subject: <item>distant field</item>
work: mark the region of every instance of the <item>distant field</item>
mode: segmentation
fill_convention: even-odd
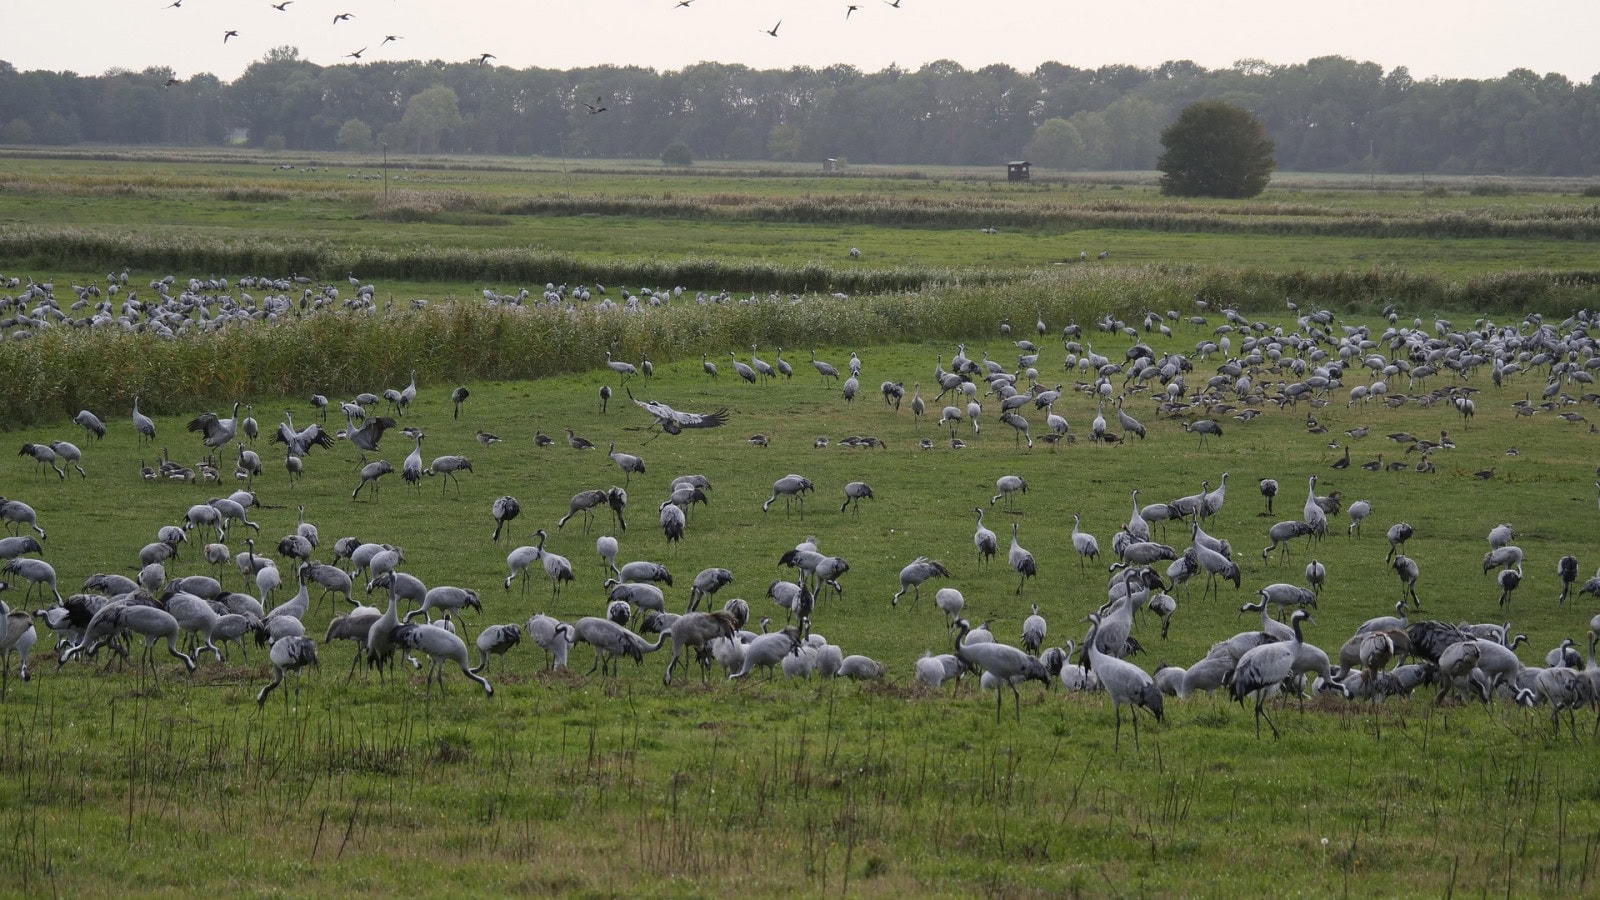
[[[1123,184],[1073,181],[1010,185],[963,170],[946,177],[887,178],[804,175],[677,175],[639,166],[598,171],[593,163],[564,174],[510,160],[517,168],[417,167],[392,158],[388,200],[371,160],[319,159],[282,171],[261,159],[188,162],[179,157],[169,160],[11,160],[0,183],[1,232],[65,226],[150,242],[225,241],[236,235],[300,246],[400,250],[441,245],[473,249],[521,249],[574,254],[600,261],[701,257],[762,260],[775,265],[842,264],[850,246],[863,250],[862,266],[914,267],[942,271],[1025,272],[1111,251],[1110,264],[1345,271],[1392,265],[1421,275],[1457,279],[1510,270],[1589,271],[1596,205],[1570,182],[1453,182],[1375,191],[1359,178],[1326,181],[1286,178],[1286,185],[1246,203],[1162,199],[1146,180]],[[43,243],[39,259],[65,278],[95,271],[75,269]]]

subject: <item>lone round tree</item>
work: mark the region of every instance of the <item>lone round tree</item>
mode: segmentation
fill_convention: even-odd
[[[1169,195],[1243,198],[1255,196],[1265,188],[1275,167],[1274,146],[1261,123],[1245,110],[1219,101],[1196,102],[1182,110],[1176,121],[1161,133],[1161,142],[1165,150],[1158,161],[1161,193]]]

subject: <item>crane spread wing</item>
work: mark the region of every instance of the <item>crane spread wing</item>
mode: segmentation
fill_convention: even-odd
[[[633,398],[630,390],[629,397],[634,403],[649,412],[655,419],[657,424],[666,432],[676,434],[685,428],[707,428],[720,426],[726,423],[728,418],[728,411],[725,407],[710,413],[703,414],[677,411],[665,404],[655,401],[645,401]]]

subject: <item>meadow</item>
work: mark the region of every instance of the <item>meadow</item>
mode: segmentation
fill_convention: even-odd
[[[74,440],[89,477],[36,475],[30,458],[5,455],[2,493],[35,506],[65,593],[93,572],[131,572],[140,548],[190,507],[239,486],[142,481],[137,470],[161,452],[192,466],[205,452],[184,422],[241,400],[269,434],[285,409],[301,427],[315,415],[306,396],[403,387],[415,366],[420,390],[401,422],[425,430],[424,458],[461,452],[474,464],[459,486],[385,478],[379,498],[351,500],[358,454],[347,443],[307,455],[305,481],[290,487],[278,449],[260,440],[259,535],[232,528],[227,544],[275,545],[303,507],[325,542],[349,534],[399,545],[419,579],[478,589],[485,609],[465,614],[469,641],[485,624],[600,614],[604,604],[596,535],[618,535],[624,559],[656,559],[675,573],[668,609],[682,610],[694,572],[725,565],[756,617],[784,615],[765,595],[782,552],[809,535],[850,562],[842,596],[820,601],[813,630],[887,666],[882,682],[661,678],[666,653],[589,676],[589,648],[573,648],[571,669],[553,671],[527,640],[490,669],[493,699],[453,671],[431,692],[409,667],[387,685],[351,665],[349,644],[320,644],[322,666],[259,709],[251,700],[272,674],[262,650],[202,662],[196,675],[160,654],[155,675],[109,656],[56,669],[43,627],[31,682],[11,678],[0,706],[0,877],[18,893],[405,891],[427,894],[1284,895],[1585,894],[1600,862],[1600,786],[1588,713],[1553,735],[1548,709],[1433,703],[1432,688],[1376,705],[1325,694],[1271,706],[1282,737],[1256,739],[1251,712],[1219,697],[1168,698],[1164,723],[1142,718],[1139,741],[1113,749],[1114,718],[1106,695],[1024,685],[1019,718],[968,679],[952,695],[913,682],[914,660],[953,644],[931,591],[959,587],[969,616],[1013,644],[1033,602],[1050,622],[1049,645],[1083,640],[1086,616],[1105,599],[1107,556],[1081,564],[1070,540],[1074,513],[1107,549],[1138,488],[1141,504],[1176,498],[1229,475],[1227,503],[1204,529],[1233,543],[1244,586],[1202,599],[1201,579],[1184,586],[1167,641],[1153,615],[1139,617],[1140,666],[1187,665],[1256,618],[1236,609],[1268,582],[1299,583],[1312,556],[1331,574],[1306,635],[1332,654],[1361,620],[1392,612],[1400,584],[1384,563],[1386,526],[1411,522],[1423,620],[1511,622],[1532,665],[1564,636],[1583,642],[1594,598],[1556,605],[1555,559],[1571,552],[1589,572],[1595,507],[1593,433],[1548,413],[1517,418],[1510,404],[1545,386],[1540,371],[1495,386],[1474,374],[1478,414],[1468,422],[1441,403],[1274,405],[1203,445],[1138,389],[1125,402],[1149,435],[1102,447],[1085,439],[1096,406],[1064,364],[1060,329],[1075,319],[1095,349],[1117,360],[1131,338],[1094,331],[1097,317],[1174,309],[1209,321],[1140,337],[1158,352],[1192,353],[1222,319],[1195,298],[1241,299],[1250,318],[1295,331],[1285,299],[1345,292],[1339,324],[1388,328],[1376,310],[1392,301],[1402,324],[1444,315],[1463,328],[1480,311],[1458,304],[1469,278],[1431,268],[1473,240],[1452,241],[1389,279],[1343,263],[1225,268],[1159,270],[1137,262],[1036,273],[1039,260],[968,266],[956,246],[1006,236],[876,225],[918,248],[892,263],[865,252],[860,268],[934,277],[884,293],[576,315],[479,307],[484,278],[373,279],[396,306],[377,315],[341,313],[175,341],[62,327],[0,347],[12,441]],[[1059,383],[1076,442],[1022,448],[991,413],[954,433],[884,404],[879,382],[917,383],[936,414],[933,366],[965,345],[1011,367],[1018,336],[1040,343],[1040,382]],[[756,249],[714,251],[638,215],[539,260],[554,281],[579,280],[607,261],[715,259],[688,294],[768,263]],[[1375,508],[1359,537],[1337,515],[1325,540],[1263,560],[1268,526],[1298,516],[1307,477]],[[494,265],[493,248],[358,217],[322,260],[427,248]],[[112,200],[96,195],[78,215],[0,185],[8,213],[0,242],[42,226],[110,235]],[[604,512],[555,527],[577,490],[624,483],[603,449],[611,441],[648,464],[630,483],[626,533]],[[555,599],[540,574],[506,591],[505,555],[542,527],[579,577]],[[1480,565],[1489,528],[1513,522],[1528,576],[1507,611]],[[654,516],[671,478],[690,472],[711,479],[710,505],[692,509],[683,543],[669,547]],[[655,437],[625,391],[688,411],[729,410],[726,427]],[[1444,430],[1458,446],[1432,455],[1437,471],[1365,471],[1359,463],[1417,459],[1384,434]],[[1497,322],[1541,311],[1552,325],[1593,298],[1582,277],[1540,279],[1548,306],[1507,309]],[[951,570],[919,603],[890,605],[901,566],[925,554]],[[744,385],[729,370],[753,342],[769,363],[780,345],[794,379]],[[773,279],[784,283],[807,266],[849,272],[841,252],[796,252],[776,237]],[[837,366],[860,354],[863,390],[851,404],[810,369],[811,349]],[[761,510],[774,480],[795,471],[817,484],[803,511]],[[1011,522],[1041,567],[1019,596],[1003,555]],[[982,568],[971,545],[976,506],[1002,538],[1002,559]],[[509,541],[491,542],[490,502],[508,493],[523,503]],[[631,362],[649,352],[657,374],[621,382],[602,362],[606,349]],[[221,245],[254,245],[254,225],[239,213],[217,213]],[[127,419],[133,393],[156,419],[157,442],[141,447]],[[1014,513],[989,502],[1005,473],[1029,481]],[[85,405],[109,424],[104,441],[88,440],[68,419]],[[875,488],[856,516],[838,509],[850,480]],[[1500,264],[1464,265],[1492,283],[1527,283]],[[398,464],[412,444],[391,431],[378,454]],[[1255,484],[1268,476],[1283,485],[1270,517]],[[55,275],[64,280],[122,264],[100,257]],[[189,543],[169,572],[207,571]],[[560,441],[569,426],[602,448],[579,453]],[[0,259],[12,275],[58,250]],[[880,437],[883,450],[840,448],[851,433]],[[318,638],[333,612],[326,600],[306,620]],[[1335,471],[1333,442],[1348,444],[1355,466]],[[463,383],[472,394],[453,419],[449,391]],[[1189,376],[1196,389],[1222,359],[1215,355]],[[161,208],[159,183],[130,202]],[[1181,550],[1189,536],[1174,524],[1164,540]],[[700,353],[722,367],[715,381],[702,374]],[[1574,247],[1543,237],[1552,260]],[[372,197],[328,206],[372,211]]]

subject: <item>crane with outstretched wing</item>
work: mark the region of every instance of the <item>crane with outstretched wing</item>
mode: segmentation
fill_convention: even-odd
[[[661,402],[640,400],[633,397],[630,390],[627,395],[634,403],[648,412],[654,417],[656,426],[666,433],[675,435],[681,433],[683,429],[717,427],[726,423],[728,418],[728,409],[724,407],[707,414],[680,412]]]

